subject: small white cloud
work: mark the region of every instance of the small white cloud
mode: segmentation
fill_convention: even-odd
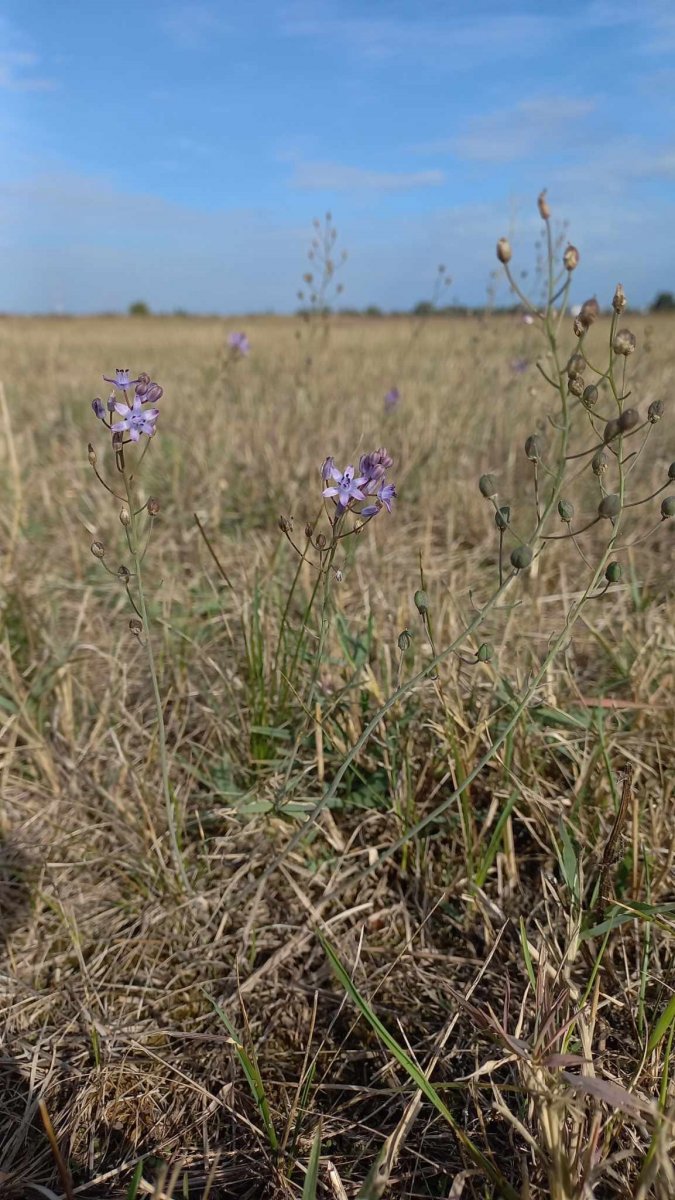
[[[453,149],[460,157],[488,163],[506,163],[525,159],[535,154],[559,157],[562,152],[577,148],[587,135],[583,127],[587,118],[596,111],[596,102],[592,99],[558,96],[543,96],[524,100],[512,107],[470,120],[464,133],[454,140]]]

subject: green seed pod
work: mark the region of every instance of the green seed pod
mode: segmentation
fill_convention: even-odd
[[[398,636],[397,642],[399,650],[402,652],[406,652],[410,647],[412,639],[410,632],[405,628]]]
[[[635,428],[640,422],[640,414],[638,410],[634,408],[629,408],[624,410],[618,419],[620,430],[623,433]]]
[[[429,604],[428,595],[426,591],[422,589],[418,589],[414,595],[414,602],[417,609],[420,614],[423,615],[427,613],[429,608]]]
[[[622,574],[622,568],[619,562],[613,561],[608,564],[608,565],[605,571],[605,578],[608,583],[617,583],[620,581]]]
[[[495,511],[495,524],[500,531],[507,529],[510,523],[511,510],[509,506],[503,506]]]
[[[598,514],[601,518],[605,518],[613,521],[618,516],[621,511],[621,500],[619,494],[607,494],[603,498],[598,507]]]
[[[667,519],[675,516],[675,495],[671,495],[663,499],[661,506],[661,514],[663,519]]]
[[[483,474],[479,480],[479,490],[484,497],[490,499],[494,497],[498,494],[498,489],[496,480],[494,476],[490,474]]]
[[[648,419],[651,424],[657,423],[663,415],[665,408],[665,406],[662,400],[655,400],[649,405],[648,412]]]
[[[530,435],[527,439],[524,447],[527,458],[531,461],[535,462],[541,460],[541,442],[537,435]]]
[[[90,548],[93,555],[97,558],[102,559],[105,554],[105,548],[102,542],[97,540],[92,543]]]
[[[577,352],[570,357],[566,369],[569,378],[575,375],[582,375],[587,365],[584,357],[581,353]]]
[[[568,381],[568,392],[578,398],[582,397],[584,390],[584,385],[583,376],[576,374],[570,377]]]
[[[614,337],[613,346],[614,352],[623,356],[629,356],[636,350],[636,337],[629,329],[620,329]]]
[[[561,499],[558,503],[558,512],[562,521],[568,523],[573,519],[574,513],[574,505],[567,500]]]
[[[518,570],[524,570],[531,564],[533,556],[532,549],[527,545],[523,544],[514,548],[510,556],[510,560],[513,567]]]
[[[598,389],[595,385],[589,384],[584,390],[581,398],[584,406],[588,410],[592,409],[596,404],[599,396]]]
[[[488,643],[482,643],[477,652],[477,660],[481,662],[488,662],[494,657],[494,648]]]
[[[594,455],[591,463],[592,471],[598,478],[606,472],[608,465],[608,459],[605,453],[600,448]]]
[[[607,444],[617,437],[621,431],[620,423],[618,418],[614,418],[607,421],[603,434],[603,440],[605,444]]]

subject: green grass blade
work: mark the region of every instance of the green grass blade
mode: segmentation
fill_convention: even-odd
[[[304,1184],[302,1194],[302,1200],[316,1200],[317,1196],[319,1163],[320,1159],[322,1140],[322,1135],[321,1122],[319,1122],[313,1140]]]

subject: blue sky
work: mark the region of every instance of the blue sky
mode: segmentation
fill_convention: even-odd
[[[0,0],[0,311],[92,311],[124,308],[139,297],[156,309],[232,312],[293,309],[314,216],[331,209],[349,258],[344,273],[344,304],[404,307],[430,295],[437,263],[444,261],[453,280],[450,296],[470,304],[483,302],[497,237],[508,232],[527,267],[538,228],[535,195],[545,185],[557,219],[567,219],[582,256],[576,283],[578,301],[591,292],[608,301],[619,278],[634,305],[647,303],[658,290],[675,287],[675,2],[663,0],[591,0],[570,5],[510,0],[241,0],[230,2],[168,0]]]

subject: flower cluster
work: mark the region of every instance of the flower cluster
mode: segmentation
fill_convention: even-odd
[[[142,434],[152,437],[156,431],[156,421],[160,411],[153,406],[162,398],[163,389],[145,373],[141,373],[137,379],[130,379],[130,370],[117,368],[114,378],[103,376],[104,381],[113,385],[106,407],[98,396],[91,402],[94,415],[110,429],[113,434],[123,438],[124,433],[128,433],[131,442],[138,442]],[[106,417],[106,409],[109,414],[116,412],[122,420],[114,422]],[[129,402],[129,390],[135,388],[133,402]],[[122,392],[124,399],[118,400],[117,391]]]
[[[392,502],[397,494],[395,485],[387,483],[385,476],[393,461],[385,448],[382,447],[361,457],[357,476],[353,464],[340,471],[332,457],[326,458],[321,469],[322,480],[330,485],[323,489],[323,498],[332,499],[335,506],[335,520],[339,519],[349,510],[355,515],[366,520],[376,516],[384,506],[391,513]]]

